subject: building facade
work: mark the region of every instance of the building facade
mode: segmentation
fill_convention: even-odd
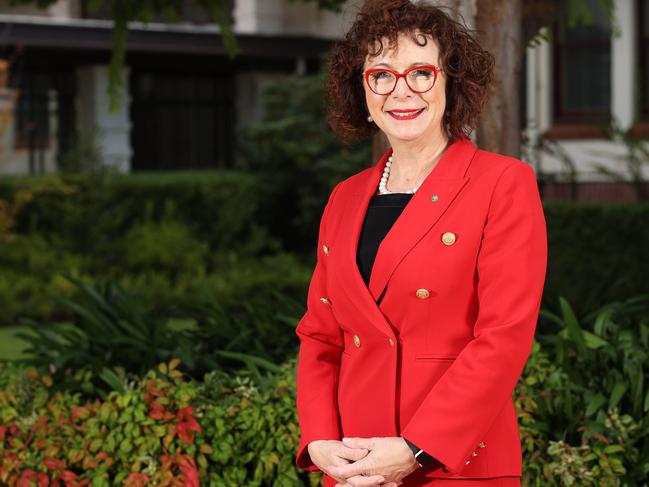
[[[525,63],[526,67],[524,123],[526,144],[524,155],[549,182],[555,182],[556,194],[546,193],[547,198],[591,200],[628,201],[637,199],[631,181],[635,178],[649,179],[649,153],[634,160],[630,146],[622,141],[622,134],[626,134],[640,144],[649,137],[649,82],[649,0],[614,0],[612,16],[603,11],[599,0],[588,0],[590,23],[570,25],[567,2],[561,2],[562,18],[546,32],[548,41],[527,48]]]
[[[180,22],[170,22],[161,16],[148,23],[134,22],[129,25],[128,48],[122,74],[123,91],[118,111],[110,109],[108,92],[112,41],[112,23],[107,11],[90,11],[87,0],[60,0],[50,8],[10,7],[7,0],[0,2],[0,42],[6,78],[1,99],[5,122],[0,124],[0,174],[40,174],[92,160],[125,171],[230,167],[236,159],[237,137],[245,127],[261,117],[259,100],[260,88],[264,81],[293,74],[315,73],[320,69],[321,59],[332,40],[344,31],[345,16],[319,10],[312,4],[293,3],[288,0],[230,0],[229,13],[240,51],[234,60],[228,56],[218,28],[189,0],[183,2]]]
[[[235,60],[228,57],[217,28],[188,0],[183,6],[181,23],[170,23],[161,18],[147,24],[131,23],[123,80],[124,89],[119,111],[110,112],[107,94],[112,23],[105,12],[90,12],[86,0],[61,0],[48,9],[12,8],[0,2],[0,30],[8,80],[2,100],[3,111],[14,115],[0,121],[1,145],[0,173],[46,173],[84,157],[127,171],[170,169],[230,167],[237,158],[238,134],[262,116],[258,97],[263,81],[293,74],[318,72],[329,43],[343,34],[353,20],[359,0],[350,0],[340,14],[318,10],[314,4],[279,0],[231,0],[229,12],[241,52]],[[609,184],[616,176],[627,181],[639,175],[649,176],[649,165],[630,161],[628,145],[612,139],[607,130],[613,123],[638,139],[649,136],[649,102],[647,77],[649,73],[649,0],[615,0],[612,15],[602,10],[600,0],[587,0],[590,22],[571,25],[567,2],[561,2],[560,20],[546,30],[546,38],[527,48],[522,84],[523,158],[531,162],[543,179],[568,192],[578,182],[582,191],[608,184],[608,199],[629,199],[629,185],[616,187]],[[475,0],[428,1],[458,7],[470,25],[475,11]],[[90,141],[97,141],[98,153],[92,153]]]

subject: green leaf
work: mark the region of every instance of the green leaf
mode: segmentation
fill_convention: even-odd
[[[124,385],[122,379],[111,369],[104,367],[100,373],[99,376],[106,384],[110,386],[112,390],[122,393],[125,391]]]
[[[582,330],[583,335],[585,340],[585,343],[588,349],[596,349],[600,348],[604,346],[610,346],[610,343],[596,335],[586,330]]]
[[[616,407],[626,392],[628,388],[628,384],[625,382],[617,382],[612,390],[610,398],[608,407],[612,409]]]
[[[579,354],[583,357],[586,355],[586,343],[582,331],[575,314],[567,300],[562,295],[559,299],[565,325],[568,331],[568,334],[576,346]]]
[[[590,416],[596,412],[607,402],[606,397],[599,393],[594,396],[588,404],[585,413],[586,417]]]

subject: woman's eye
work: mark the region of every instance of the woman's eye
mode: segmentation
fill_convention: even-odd
[[[373,75],[373,79],[377,80],[379,79],[383,79],[391,76],[391,73],[390,73],[386,71],[381,71],[379,72],[375,72]]]
[[[429,77],[433,75],[432,70],[428,69],[417,69],[412,72],[413,76]]]

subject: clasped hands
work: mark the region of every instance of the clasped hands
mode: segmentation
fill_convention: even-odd
[[[336,487],[372,487],[376,486],[395,487],[402,484],[402,479],[417,469],[419,465],[403,437],[374,437],[372,438],[345,438],[341,441],[333,440],[320,440],[312,441],[308,446],[308,451],[313,463],[325,473],[337,481]]]

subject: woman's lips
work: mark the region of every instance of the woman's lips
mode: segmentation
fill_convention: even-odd
[[[411,120],[417,117],[423,112],[424,108],[417,110],[400,110],[386,111],[390,116],[396,120]]]

